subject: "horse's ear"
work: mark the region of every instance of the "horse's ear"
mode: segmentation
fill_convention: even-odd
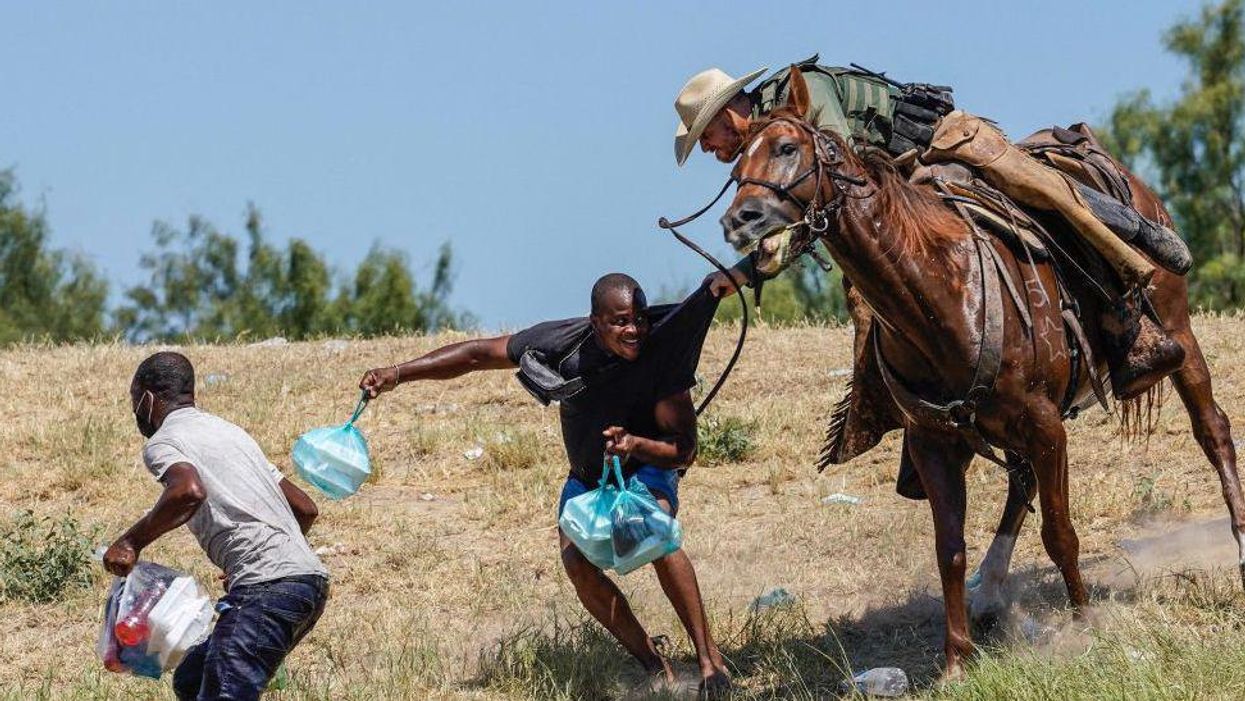
[[[810,102],[808,85],[798,66],[792,65],[789,71],[789,89],[787,105],[791,110],[802,116],[808,113]]]

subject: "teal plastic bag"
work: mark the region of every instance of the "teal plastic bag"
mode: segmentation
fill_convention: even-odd
[[[371,474],[370,461],[366,439],[354,424],[366,406],[368,399],[365,391],[348,422],[342,425],[314,429],[302,435],[295,443],[291,454],[297,474],[304,480],[315,487],[330,499],[339,500],[354,494]]]
[[[662,510],[647,487],[635,477],[628,481],[623,480],[619,458],[612,456],[603,463],[602,475],[597,488],[568,501],[559,520],[560,528],[588,560],[603,570],[612,569],[621,574],[626,574],[681,548],[682,533],[678,521]]]

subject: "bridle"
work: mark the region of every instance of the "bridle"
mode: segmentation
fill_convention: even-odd
[[[724,384],[741,354],[746,337],[750,319],[742,289],[725,265],[676,229],[696,220],[714,206],[732,185],[757,185],[775,192],[780,198],[792,201],[804,212],[803,219],[787,228],[803,228],[812,234],[794,251],[796,255],[808,253],[827,271],[831,264],[814,249],[813,242],[829,230],[830,218],[848,195],[840,181],[864,187],[867,181],[837,172],[837,168],[845,162],[831,138],[810,124],[790,117],[773,117],[758,129],[744,144],[744,149],[757,140],[765,130],[779,122],[791,124],[810,136],[814,146],[813,162],[807,169],[785,184],[752,178],[739,178],[737,164],[717,194],[704,206],[692,214],[673,222],[664,217],[659,217],[658,226],[671,232],[677,240],[705,259],[727,278],[738,296],[741,309],[741,327],[734,352],[716,382],[696,409],[698,415],[704,411]],[[791,191],[810,177],[816,177],[816,187],[812,200],[806,203]],[[820,203],[824,177],[829,177],[836,194],[826,203]],[[761,283],[758,279],[754,287],[756,303],[759,308]],[[784,231],[780,229],[768,233],[756,240],[755,244]],[[755,250],[750,255],[755,263]]]
[[[814,245],[817,240],[829,234],[831,221],[847,198],[866,197],[871,193],[851,195],[845,185],[867,186],[866,180],[842,173],[840,169],[846,161],[838,145],[828,133],[819,130],[809,122],[789,116],[776,116],[759,126],[744,145],[743,149],[750,149],[765,131],[776,124],[783,123],[794,127],[808,137],[813,146],[812,160],[809,167],[784,183],[749,177],[740,177],[739,172],[742,162],[736,164],[728,182],[736,182],[739,186],[754,185],[773,191],[780,200],[791,201],[803,215],[801,219],[786,227],[769,231],[755,240],[757,246],[768,238],[790,232],[792,236],[788,257],[794,259],[807,253],[825,272],[831,269],[831,263]],[[816,179],[812,199],[805,201],[792,192],[810,176]],[[823,202],[824,184],[828,181],[833,194]],[[808,235],[796,238],[801,232]]]

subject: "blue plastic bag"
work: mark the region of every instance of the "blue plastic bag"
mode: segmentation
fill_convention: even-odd
[[[588,560],[603,570],[612,569],[621,574],[626,574],[679,549],[682,539],[681,528],[676,519],[663,511],[647,487],[634,476],[628,481],[623,480],[619,458],[613,456],[605,461],[597,488],[568,501],[559,520],[560,528]]]
[[[369,477],[371,473],[370,461],[366,439],[354,424],[367,404],[368,398],[365,391],[348,422],[342,425],[314,429],[302,435],[296,442],[291,453],[297,474],[332,500],[339,500],[354,494]]]

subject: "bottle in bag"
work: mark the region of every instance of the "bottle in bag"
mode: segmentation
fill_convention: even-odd
[[[144,642],[150,635],[149,614],[160,599],[167,587],[165,582],[157,580],[151,587],[139,593],[126,616],[117,622],[115,628],[115,634],[118,641],[125,646],[136,646]]]
[[[882,667],[868,670],[853,677],[852,682],[856,689],[867,696],[884,697],[898,697],[903,695],[908,691],[909,683],[906,673],[902,669],[894,667]]]
[[[611,534],[615,555],[619,557],[626,557],[636,550],[644,540],[648,537],[649,531],[644,515],[636,510],[630,510],[618,509],[614,514]]]

